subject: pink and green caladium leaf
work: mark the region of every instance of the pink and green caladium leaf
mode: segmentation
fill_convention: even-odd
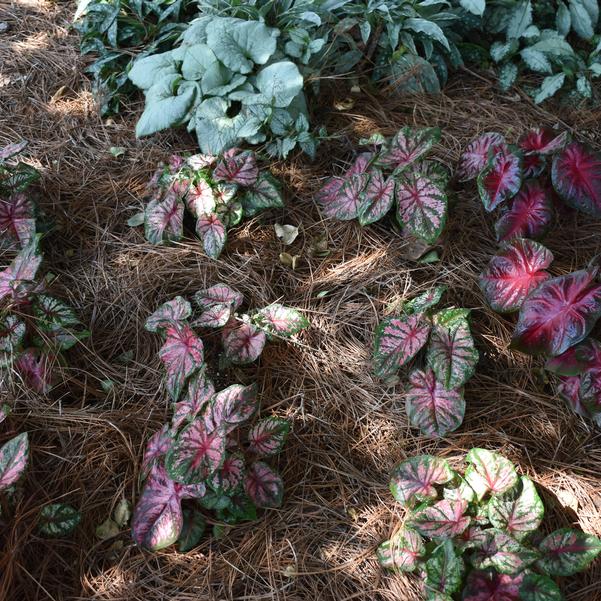
[[[545,269],[550,266],[554,258],[552,253],[540,243],[527,239],[518,238],[503,245],[496,255],[491,258],[487,267],[480,276],[479,283],[488,303],[492,309],[500,313],[506,313],[519,310],[528,295],[551,277]]]
[[[34,204],[24,193],[17,193],[5,200],[0,198],[0,236],[11,240],[18,243],[21,247],[25,247],[32,239],[35,234]]]
[[[370,152],[365,152],[359,154],[355,159],[353,163],[349,169],[345,173],[346,178],[352,177],[354,175],[362,174],[367,172],[374,158],[374,154]]]
[[[516,540],[521,541],[538,528],[544,515],[544,507],[533,483],[529,478],[522,476],[519,485],[502,494],[494,495],[488,504],[488,517],[492,525],[499,530],[505,531]]]
[[[196,231],[203,243],[203,247],[207,256],[213,259],[217,259],[225,246],[227,236],[226,227],[215,212],[210,214],[202,215],[198,218],[196,225]]]
[[[275,417],[269,417],[260,420],[251,428],[248,434],[248,439],[249,445],[248,450],[258,456],[263,457],[274,455],[280,452],[287,438],[290,428],[290,422],[286,419]]]
[[[395,180],[391,177],[385,178],[381,171],[377,169],[372,169],[369,180],[365,189],[364,189],[358,216],[360,225],[367,225],[376,222],[386,215],[393,205],[395,196]]]
[[[55,503],[43,507],[39,516],[38,528],[41,534],[45,536],[57,538],[64,537],[71,534],[75,529],[81,520],[81,515],[76,509],[69,505],[61,503]]]
[[[393,470],[391,475],[390,488],[393,497],[403,505],[413,505],[415,501],[429,501],[437,498],[438,494],[434,485],[445,484],[454,478],[455,474],[445,459],[430,455],[422,455],[410,458],[398,464]]]
[[[185,383],[188,377],[203,366],[204,357],[203,344],[201,340],[187,324],[175,324],[166,328],[166,338],[165,342],[159,351],[159,355],[167,371],[167,390],[173,400],[177,401]]]
[[[588,338],[580,343],[570,348],[560,355],[554,357],[550,357],[545,364],[545,369],[561,376],[574,376],[579,375],[591,368],[601,368],[601,343],[595,339]]]
[[[172,421],[172,427],[177,428],[183,423],[191,420],[197,417],[204,409],[215,393],[215,388],[213,383],[206,375],[205,369],[201,369],[190,377],[185,391],[181,400],[175,403]]]
[[[167,423],[162,428],[154,433],[148,441],[143,457],[141,469],[141,475],[142,479],[147,479],[160,463],[170,448],[173,441],[173,432]]]
[[[429,368],[427,371],[415,370],[409,375],[409,385],[406,392],[406,411],[412,426],[419,428],[424,435],[432,437],[441,437],[455,430],[462,424],[465,412],[465,401],[460,390],[447,390],[442,382],[438,381],[433,371]]]
[[[525,153],[532,154],[549,155],[559,150],[564,147],[568,139],[567,132],[563,132],[559,134],[553,129],[545,127],[531,129],[519,139],[518,144],[519,148]]]
[[[406,316],[386,318],[378,325],[375,335],[373,363],[375,374],[382,379],[395,374],[398,369],[410,361],[421,349],[427,342],[431,327],[421,314],[414,314]]]
[[[463,591],[462,601],[522,601],[520,594],[520,589],[524,579],[524,574],[509,575],[496,573],[494,570],[472,570],[468,575],[465,587]]]
[[[261,173],[256,183],[249,187],[242,198],[242,205],[245,215],[252,216],[265,209],[272,208],[280,208],[284,206],[280,183],[269,173]]]
[[[89,336],[89,332],[81,329],[82,325],[75,314],[73,309],[60,300],[45,294],[37,294],[33,302],[32,309],[40,335],[34,338],[34,343],[38,344],[38,338],[41,344],[51,345],[63,351],[72,348],[78,341]]]
[[[20,479],[26,469],[29,458],[29,443],[27,433],[22,433],[4,444],[0,449],[0,491],[4,490],[13,485]]]
[[[232,314],[232,306],[229,304],[216,304],[204,311],[199,318],[194,321],[192,325],[199,328],[205,327],[210,328],[220,328],[227,324]]]
[[[235,384],[226,388],[215,394],[211,402],[210,409],[210,415],[205,416],[205,423],[209,431],[220,428],[223,429],[226,434],[232,431],[238,426],[247,421],[254,415],[258,408],[257,389],[256,384],[245,386],[239,384]]]
[[[556,583],[552,579],[547,576],[531,573],[526,573],[519,590],[521,601],[563,601],[564,597]]]
[[[152,244],[158,245],[180,240],[183,234],[183,226],[184,204],[179,197],[174,194],[168,194],[162,199],[154,199],[149,202],[144,212],[145,216],[144,223],[146,239]]]
[[[412,299],[403,305],[403,312],[407,314],[420,314],[430,310],[438,305],[443,295],[446,291],[447,287],[443,285],[432,288]]]
[[[493,132],[487,132],[478,137],[469,144],[461,157],[457,172],[458,181],[467,181],[476,178],[483,169],[487,166],[489,158],[489,151],[495,147],[504,144],[504,138],[501,134]]]
[[[423,240],[430,244],[434,243],[440,235],[445,225],[447,217],[447,198],[445,192],[431,179],[418,173],[408,173],[403,175],[396,188],[397,210],[397,221],[414,236]]]
[[[478,549],[483,547],[488,541],[487,535],[487,531],[477,526],[472,525],[465,530],[462,534],[454,538],[453,542],[456,548],[462,552],[469,549]]]
[[[225,458],[225,433],[221,427],[209,432],[202,419],[195,419],[178,436],[166,455],[165,464],[168,476],[176,482],[184,484],[194,484],[201,483],[219,469]]]
[[[516,195],[520,189],[522,181],[522,170],[520,157],[508,150],[505,149],[491,156],[487,165],[481,172],[478,177],[478,187],[481,199],[486,210],[490,212],[502,203]]]
[[[377,558],[381,567],[400,572],[411,572],[415,570],[418,564],[418,560],[425,555],[426,550],[421,536],[414,530],[407,528],[402,528],[388,540],[381,544],[377,550]]]
[[[592,417],[586,408],[582,404],[580,400],[580,393],[581,377],[578,376],[559,377],[560,381],[557,386],[557,392],[566,402],[571,409],[577,414],[588,419]]]
[[[526,238],[537,239],[542,237],[547,231],[553,219],[553,204],[549,192],[542,187],[536,182],[530,182],[525,184],[513,200],[511,206],[499,219],[494,225],[498,242],[504,242],[516,238]]]
[[[225,337],[223,342],[226,359],[235,364],[243,364],[250,363],[256,360],[263,350],[266,340],[266,333],[251,324],[244,323],[229,332]]]
[[[242,486],[245,474],[245,460],[241,453],[236,453],[225,458],[224,462],[221,466],[211,477],[209,481],[209,486],[215,491],[225,495],[230,495],[239,490]]]
[[[486,541],[483,546],[477,549],[472,556],[471,561],[472,565],[478,569],[494,568],[499,572],[503,574],[515,574],[521,572],[536,561],[540,555],[536,552],[523,546],[517,541],[505,533],[494,529],[486,530]]]
[[[340,220],[350,220],[358,217],[359,212],[362,202],[362,195],[366,187],[369,177],[365,174],[358,174],[344,180],[342,184],[336,193],[320,194],[319,199],[323,210],[326,216],[332,218]]]
[[[280,507],[283,499],[283,482],[280,476],[267,465],[264,462],[258,461],[251,465],[244,479],[244,488],[246,493],[257,507]]]
[[[53,380],[51,367],[51,359],[49,355],[33,348],[29,348],[22,352],[18,357],[14,364],[14,368],[25,384],[38,393],[44,395],[48,393],[51,389]]]
[[[163,304],[151,315],[147,319],[145,325],[146,330],[153,333],[167,328],[187,319],[191,314],[192,310],[189,302],[179,295],[177,297]]]
[[[240,307],[244,299],[242,294],[222,283],[218,283],[209,288],[197,291],[194,295],[194,301],[201,310],[206,310],[218,304],[230,304],[234,310]]]
[[[523,303],[511,343],[513,348],[529,354],[545,354],[553,356],[559,355],[586,338],[601,315],[601,284],[596,283],[597,267],[550,279],[539,286]]]
[[[399,171],[406,168],[429,151],[434,144],[440,140],[441,132],[439,128],[412,129],[408,127],[404,127],[394,136],[389,147],[377,161],[382,165]]]
[[[21,346],[24,340],[26,332],[26,324],[16,316],[8,313],[4,318],[0,320],[0,352],[10,354],[15,353],[16,349]]]
[[[309,322],[300,311],[282,305],[277,303],[273,303],[259,311],[254,317],[256,324],[270,334],[286,338],[290,337],[309,326]]]
[[[28,144],[28,140],[21,140],[21,141],[9,144],[7,146],[0,148],[0,161],[4,161],[22,152]]]
[[[194,548],[198,545],[203,534],[206,528],[206,522],[202,513],[198,510],[193,508],[191,509],[185,508],[182,513],[183,521],[182,528],[177,541],[178,549],[180,553],[184,553]]]
[[[428,599],[442,600],[443,599],[451,599],[451,595],[460,589],[462,582],[463,573],[465,568],[463,560],[457,555],[452,543],[452,541],[448,540],[436,548],[426,563],[425,567],[426,577],[424,585]]]
[[[191,186],[187,193],[185,198],[186,204],[191,213],[197,218],[204,214],[209,214],[214,212],[216,208],[216,202],[215,195],[211,186],[208,182],[203,179],[201,179],[193,186]]]
[[[593,368],[582,374],[580,383],[579,394],[579,401],[584,410],[592,417],[598,420],[601,413],[601,368]]]
[[[552,180],[554,188],[567,204],[596,218],[601,218],[601,156],[583,145],[573,141],[560,153],[554,157],[552,168]]]
[[[435,539],[450,539],[462,534],[470,524],[471,518],[465,514],[468,508],[468,502],[463,500],[451,501],[444,499],[437,502],[433,505],[420,510],[413,514],[409,520],[408,525],[422,535],[428,538]]]
[[[511,462],[500,454],[479,448],[472,448],[466,456],[466,461],[470,464],[465,473],[465,480],[472,488],[476,494],[477,500],[482,500],[486,494],[490,492],[494,495],[506,492],[514,487],[518,482],[518,477],[515,468]]]
[[[233,149],[225,154],[222,160],[218,163],[213,172],[213,179],[241,185],[247,187],[252,186],[258,179],[259,171],[255,155],[252,151],[241,151],[238,149]]]
[[[554,531],[544,539],[539,546],[541,557],[536,566],[544,573],[550,576],[570,576],[586,569],[601,551],[601,541],[596,537],[583,532],[566,528]]]
[[[20,303],[27,299],[29,293],[35,286],[34,280],[42,261],[42,257],[39,251],[39,235],[36,235],[27,246],[22,249],[9,266],[0,273],[0,302],[5,298],[9,298],[14,303]]]

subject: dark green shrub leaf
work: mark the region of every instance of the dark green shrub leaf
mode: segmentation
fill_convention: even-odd
[[[425,568],[426,573],[425,586],[428,598],[440,599],[439,595],[433,597],[433,593],[439,593],[448,597],[459,590],[461,586],[464,567],[464,563],[462,559],[456,555],[453,545],[451,541],[446,541],[435,550],[430,558],[426,563]]]
[[[72,506],[60,503],[43,506],[40,513],[38,525],[38,529],[43,535],[51,537],[63,537],[72,533],[80,522],[82,516]]]

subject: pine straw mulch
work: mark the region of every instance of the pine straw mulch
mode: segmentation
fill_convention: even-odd
[[[21,503],[2,534],[0,599],[220,600],[417,600],[419,583],[414,577],[390,576],[378,569],[374,548],[397,528],[404,515],[387,490],[389,470],[397,461],[420,452],[439,453],[454,460],[474,445],[501,451],[536,481],[547,508],[544,529],[573,525],[601,535],[601,442],[598,430],[575,415],[555,395],[540,370],[541,362],[507,350],[513,322],[487,310],[477,286],[477,276],[495,249],[491,219],[484,215],[472,184],[456,190],[438,264],[424,265],[407,259],[407,247],[390,221],[363,230],[353,223],[323,222],[311,199],[322,179],[351,158],[354,141],[376,129],[390,135],[404,124],[443,127],[444,136],[435,154],[452,168],[466,142],[486,129],[500,131],[514,139],[528,126],[543,124],[567,126],[599,147],[599,113],[556,107],[553,113],[532,106],[523,96],[498,94],[488,79],[470,74],[457,75],[440,98],[413,101],[363,95],[350,110],[336,111],[333,94],[325,99],[318,116],[337,136],[322,147],[314,165],[298,158],[271,166],[287,187],[287,207],[245,223],[231,236],[227,251],[217,263],[206,259],[194,238],[170,248],[152,247],[124,221],[141,206],[140,194],[156,163],[173,151],[194,150],[193,139],[174,132],[137,142],[133,137],[134,113],[104,124],[95,111],[73,33],[68,29],[71,6],[29,0],[9,5],[0,14],[11,26],[0,38],[1,144],[24,137],[30,141],[29,160],[43,171],[41,207],[54,226],[44,241],[46,268],[59,276],[58,292],[69,298],[93,333],[90,339],[69,353],[70,368],[63,370],[65,382],[44,400],[22,390],[9,399],[16,407],[1,435],[0,443],[22,430],[31,433],[32,458]],[[221,280],[237,287],[254,307],[280,299],[307,312],[313,324],[298,346],[272,344],[256,366],[225,373],[230,382],[258,380],[263,411],[290,417],[295,427],[279,463],[287,487],[283,508],[263,513],[256,523],[239,526],[221,541],[207,539],[194,551],[182,555],[171,549],[154,555],[139,551],[123,531],[119,548],[95,538],[94,530],[123,497],[135,501],[139,464],[145,440],[169,415],[157,355],[159,338],[142,330],[145,318],[161,302]],[[427,440],[408,427],[400,387],[386,389],[370,375],[369,359],[373,330],[379,319],[397,303],[441,282],[450,286],[444,302],[473,308],[473,327],[482,358],[476,375],[467,386],[467,417],[460,430],[441,441]],[[585,217],[565,214],[547,242],[557,258],[551,270],[558,275],[581,267],[600,250],[600,227]],[[82,509],[83,521],[72,539],[46,541],[36,534],[35,521],[41,505],[61,500]],[[569,600],[601,600],[601,565],[598,561],[587,573],[563,582]],[[291,248],[283,248],[272,231],[274,222],[297,224],[302,232]],[[330,254],[321,258],[310,253],[313,241],[325,233]],[[283,251],[302,256],[295,272],[281,264],[278,256]],[[133,351],[134,360],[124,367],[116,359],[124,351]],[[125,156],[113,158],[109,147],[124,146]],[[113,380],[112,392],[104,393],[101,380]]]

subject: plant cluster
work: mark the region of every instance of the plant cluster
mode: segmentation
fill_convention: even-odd
[[[512,340],[512,347],[529,354],[547,356],[547,368],[563,377],[561,392],[575,411],[600,421],[601,417],[601,360],[596,341],[587,338],[601,314],[601,283],[599,279],[599,266],[594,262],[585,269],[554,278],[546,270],[553,261],[553,254],[537,240],[544,236],[553,222],[557,194],[568,206],[597,218],[601,217],[601,158],[585,146],[577,142],[568,143],[567,136],[547,129],[538,129],[526,133],[519,141],[517,147],[508,146],[498,133],[486,133],[470,144],[462,157],[458,172],[460,179],[465,180],[477,177],[481,200],[489,212],[501,206],[501,213],[495,225],[496,234],[501,246],[480,277],[480,285],[487,301],[494,310],[501,313],[520,312]]]
[[[317,200],[326,215],[339,220],[358,219],[361,225],[370,224],[384,217],[396,202],[395,215],[398,223],[412,236],[432,245],[438,239],[446,223],[448,202],[445,190],[449,176],[441,163],[423,159],[440,137],[440,130],[436,128],[416,130],[404,127],[390,141],[377,134],[364,142],[373,150],[359,154],[353,164],[342,176],[332,177],[327,181],[318,195]]]
[[[148,187],[149,201],[144,211],[132,217],[128,223],[133,226],[144,223],[146,240],[154,244],[163,244],[180,240],[183,234],[185,208],[196,221],[195,231],[202,241],[204,250],[209,257],[216,259],[222,251],[226,242],[228,229],[238,224],[246,216],[252,216],[265,209],[283,206],[280,185],[271,174],[260,170],[254,153],[233,148],[225,152],[221,159],[211,155],[195,155],[185,158],[178,155],[172,156],[168,165],[160,164]]]
[[[601,540],[578,530],[563,528],[544,536],[539,529],[543,519],[544,507],[533,483],[528,477],[518,475],[514,465],[502,455],[480,448],[473,448],[465,457],[467,467],[462,475],[452,469],[445,459],[429,455],[416,456],[402,462],[393,469],[390,486],[394,498],[407,508],[408,514],[404,527],[380,546],[377,553],[380,564],[384,567],[399,572],[419,572],[423,579],[425,598],[433,601],[450,600],[459,592],[463,601],[561,601],[563,597],[556,581],[557,577],[569,576],[586,569],[601,551]]]
[[[207,511],[213,511],[217,521],[212,532],[219,537],[225,525],[256,519],[256,508],[279,507],[283,496],[283,480],[265,460],[280,453],[290,428],[289,420],[273,416],[251,421],[259,411],[256,386],[231,385],[218,392],[208,376],[203,343],[192,328],[217,328],[222,326],[225,361],[242,365],[259,357],[268,336],[290,337],[309,324],[298,311],[274,304],[252,314],[240,317],[235,312],[244,301],[241,294],[221,283],[195,294],[194,299],[201,312],[199,318],[189,323],[192,312],[191,304],[180,296],[166,303],[147,319],[146,329],[163,335],[164,343],[159,352],[167,373],[166,389],[173,402],[173,419],[150,438],[143,460],[142,474],[145,484],[133,516],[132,530],[135,543],[155,551],[177,542],[182,552],[196,546],[205,529]]]
[[[420,429],[425,436],[441,437],[456,429],[462,424],[465,412],[464,385],[473,375],[479,358],[470,330],[469,318],[470,310],[462,308],[449,308],[434,312],[446,288],[440,285],[416,297],[405,304],[401,315],[386,318],[378,326],[375,337],[373,360],[374,373],[380,378],[389,379],[402,367],[417,357],[421,350],[426,349],[419,361],[424,367],[414,367],[409,376],[409,383],[406,390],[406,411],[412,425]]]

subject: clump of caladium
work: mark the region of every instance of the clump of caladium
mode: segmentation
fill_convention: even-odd
[[[430,244],[436,242],[445,225],[447,217],[447,197],[445,192],[448,176],[446,169],[438,162],[425,160],[425,156],[440,137],[440,130],[436,128],[416,130],[404,127],[390,141],[377,134],[364,142],[371,150],[359,154],[349,169],[341,176],[330,178],[320,192],[317,199],[325,214],[329,217],[341,220],[358,219],[361,225],[366,225],[382,219],[396,203],[395,213],[398,222],[409,234]]]
[[[190,214],[195,221],[195,230],[202,242],[206,255],[215,259],[221,254],[226,242],[228,229],[238,224],[243,218],[252,216],[264,209],[283,206],[280,185],[270,173],[260,170],[255,153],[234,148],[226,151],[221,158],[209,155],[195,155],[185,158],[174,154],[168,165],[161,164],[149,184],[148,191],[150,199],[143,213],[136,215],[129,220],[130,225],[144,224],[146,240],[154,244],[165,244],[182,239],[184,231],[184,213]]]
[[[559,601],[564,598],[555,579],[584,571],[601,551],[601,540],[579,530],[563,528],[544,536],[539,530],[544,514],[543,504],[532,481],[526,476],[519,476],[514,465],[502,455],[475,447],[466,456],[467,467],[462,474],[452,469],[445,459],[429,455],[416,456],[402,462],[393,469],[390,486],[394,498],[407,508],[408,514],[404,525],[395,535],[380,546],[377,553],[380,564],[387,569],[400,572],[419,572],[423,582],[425,600],[449,600],[460,597],[464,601]]]
[[[463,387],[474,373],[479,356],[471,334],[469,320],[470,309],[452,308],[434,311],[446,289],[442,285],[424,293],[405,304],[401,315],[386,318],[378,326],[375,337],[373,364],[375,374],[384,380],[394,377],[400,367],[413,362],[405,394],[407,414],[412,425],[420,429],[425,436],[441,437],[457,429],[463,421],[465,410]]]

